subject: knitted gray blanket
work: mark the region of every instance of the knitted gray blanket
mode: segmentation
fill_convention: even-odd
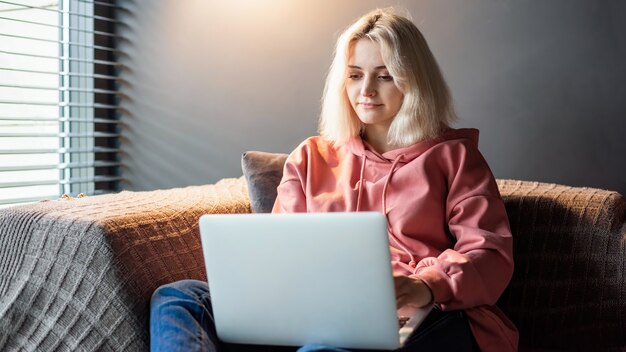
[[[122,192],[117,194],[44,202],[0,210],[0,350],[55,351],[84,351],[101,350],[122,351],[147,350],[149,346],[148,311],[150,298],[153,291],[162,284],[186,278],[206,279],[204,264],[198,233],[198,217],[205,213],[237,213],[250,211],[245,179],[224,179],[214,185],[199,186],[147,192]]]

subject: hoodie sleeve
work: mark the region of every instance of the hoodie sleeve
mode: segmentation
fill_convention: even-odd
[[[432,290],[435,303],[446,309],[462,309],[484,305],[494,305],[509,282],[513,273],[512,238],[505,208],[493,176],[486,162],[474,144],[464,143],[451,148],[448,155],[443,158],[448,177],[448,194],[446,202],[446,220],[449,231],[456,240],[453,248],[443,251],[439,256],[423,258],[418,264],[414,275],[424,281]]]
[[[277,190],[277,196],[271,213],[284,213],[307,212],[306,198],[304,188],[304,182],[306,175],[306,162],[307,158],[305,148],[299,147],[290,154],[286,161],[283,171],[283,176]]]

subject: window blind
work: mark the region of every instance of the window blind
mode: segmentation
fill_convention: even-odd
[[[75,195],[82,193],[89,195],[118,191],[121,178],[119,155],[119,129],[117,91],[118,84],[116,54],[115,13],[119,9],[114,1],[60,0],[15,0],[0,2],[0,207],[47,199],[54,199],[63,194]]]

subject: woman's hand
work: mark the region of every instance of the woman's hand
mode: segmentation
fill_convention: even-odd
[[[432,303],[433,297],[431,290],[423,281],[418,278],[414,278],[405,276],[394,276],[395,291],[396,291],[397,308],[400,308],[406,305],[419,308],[424,307]]]

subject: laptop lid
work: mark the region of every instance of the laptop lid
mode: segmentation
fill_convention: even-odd
[[[390,258],[386,219],[382,213],[361,212],[355,213],[239,214],[204,215],[200,219],[201,237],[217,333],[222,341],[248,344],[281,345],[295,346],[316,343],[349,348],[394,349],[400,346],[398,319]]]

